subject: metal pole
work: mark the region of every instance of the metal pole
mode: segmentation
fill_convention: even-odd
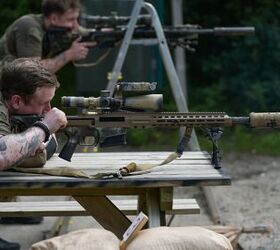
[[[176,48],[174,53],[176,69],[181,83],[182,90],[185,96],[188,96],[187,87],[186,63],[186,59],[185,50],[182,48]],[[220,215],[219,210],[215,201],[215,200],[212,187],[202,187],[202,191],[204,194],[209,211],[211,217],[215,224],[219,224],[221,223],[221,219]],[[178,25],[182,25],[184,23],[183,16],[183,1],[181,0],[171,0],[172,10],[172,22],[174,26]],[[173,219],[172,216],[169,223],[170,225]],[[199,148],[199,146],[197,143],[197,147]]]
[[[186,54],[184,49],[182,48],[177,47],[174,51],[175,65],[178,76],[179,77],[182,89],[185,96],[188,96],[187,89],[186,65]],[[172,9],[172,23],[175,27],[177,25],[181,25],[184,23],[183,16],[183,1],[181,0],[173,0],[171,1]]]
[[[106,89],[110,90],[111,95],[113,91],[119,75],[121,73],[121,69],[123,65],[129,46],[133,36],[134,29],[137,22],[137,19],[143,6],[143,0],[136,0],[135,4],[134,5],[130,20],[128,24],[128,28],[126,32],[121,46],[112,72],[111,78],[106,88]]]
[[[173,63],[170,51],[161,25],[160,20],[154,6],[149,3],[144,2],[144,7],[152,17],[152,24],[155,29],[159,44],[160,53],[168,76],[175,101],[179,112],[188,112],[187,100],[187,96],[183,92],[180,81],[177,74],[175,67]],[[193,131],[189,145],[192,151],[196,151],[200,150],[197,138],[195,133]]]

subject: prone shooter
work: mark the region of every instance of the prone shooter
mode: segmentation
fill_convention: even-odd
[[[113,143],[125,143],[124,134],[122,133],[101,140],[99,130],[103,128],[122,128],[126,129],[133,128],[176,128],[185,127],[185,134],[181,139],[177,147],[176,152],[178,156],[182,155],[190,139],[193,128],[200,128],[205,131],[207,136],[213,144],[212,159],[212,163],[215,168],[221,168],[220,159],[221,158],[218,146],[218,141],[222,135],[222,131],[221,127],[243,125],[253,128],[280,128],[280,113],[250,113],[248,117],[231,117],[223,112],[158,112],[162,104],[162,95],[158,94],[151,94],[132,96],[125,96],[125,94],[133,92],[145,92],[154,90],[156,87],[156,83],[136,82],[121,82],[116,85],[114,93],[111,98],[107,91],[103,91],[100,97],[62,97],[62,105],[67,108],[71,107],[82,109],[81,115],[67,116],[68,123],[63,132],[67,135],[68,139],[59,156],[64,159],[70,161],[75,149],[78,144],[84,144],[88,137],[94,138],[91,145],[95,145],[100,142],[106,145],[106,141],[113,139]],[[38,120],[38,116],[31,117],[17,116],[13,116],[11,122],[15,125],[24,124],[31,124]]]

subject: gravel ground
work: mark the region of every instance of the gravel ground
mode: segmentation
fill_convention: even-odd
[[[272,235],[254,234],[242,234],[239,239],[239,243],[242,248],[246,250],[252,249],[257,250],[275,250],[280,249],[280,197],[279,193],[280,189],[280,157],[261,156],[250,154],[229,154],[224,156],[223,161],[224,168],[232,177],[232,186],[211,187],[218,207],[220,216],[222,223],[228,226],[245,227],[261,225],[267,225],[272,226],[273,230]],[[45,219],[41,225],[31,226],[6,226],[0,225],[0,237],[9,240],[19,242],[22,250],[27,250],[32,243],[42,240],[44,231],[49,229],[56,218],[50,217]],[[171,226],[202,225],[209,225],[213,224],[209,217],[207,206],[205,202],[205,198],[201,190],[192,188],[177,188],[175,194],[181,196],[195,197],[198,201],[201,207],[201,214],[197,215],[176,216],[172,222]],[[72,217],[69,229],[72,231],[82,228],[95,227],[100,227],[97,223],[87,217]],[[24,199],[31,199],[29,197]]]
[[[280,197],[279,193],[280,189],[280,157],[276,157],[262,156],[250,154],[230,154],[224,157],[223,162],[224,167],[232,178],[232,186],[211,187],[219,212],[222,224],[229,226],[242,227],[251,227],[260,225],[264,225],[272,227],[272,232],[270,235],[264,234],[242,234],[239,239],[239,244],[241,249],[251,250],[275,250],[280,249]],[[173,225],[193,224],[200,225],[211,224],[211,222],[205,201],[205,197],[197,190],[193,190],[193,197],[196,197],[202,209],[201,215],[191,217],[183,221],[179,218],[175,218]],[[176,191],[178,195],[183,195],[187,191],[184,189],[180,189]]]
[[[222,220],[226,225],[231,224],[239,226],[245,226],[268,225],[272,227],[272,234],[268,236],[267,235],[251,234],[248,235],[244,234],[240,237],[239,244],[245,249],[256,249],[260,250],[264,249],[271,250],[275,250],[280,249],[280,197],[279,193],[280,189],[280,157],[259,156],[250,154],[244,155],[232,155],[225,156],[224,163],[233,179],[232,186],[223,188],[219,187],[213,188],[219,210],[221,213]]]

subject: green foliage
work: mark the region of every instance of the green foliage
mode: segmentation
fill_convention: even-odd
[[[129,146],[136,147],[140,149],[151,150],[175,150],[176,146],[179,141],[179,134],[178,130],[172,129],[174,130],[162,129],[135,129],[131,130],[128,130],[127,134],[128,142]]]
[[[13,22],[14,20],[23,15],[31,13],[40,13],[41,7],[41,1],[35,0],[29,1],[31,0],[22,0],[18,1],[12,0],[1,0],[0,3],[0,21],[1,19],[0,26],[0,34],[3,34],[9,24]]]
[[[280,87],[279,82],[280,78],[277,65],[280,65],[280,57],[279,42],[280,35],[278,14],[280,15],[279,4],[274,1],[264,1],[245,2],[235,1],[225,2],[217,1],[188,1],[185,5],[185,16],[188,16],[188,22],[193,23],[198,23],[205,27],[222,26],[254,26],[256,30],[255,36],[245,37],[200,37],[200,43],[196,53],[189,56],[189,85],[191,96],[191,107],[196,110],[219,110],[226,111],[232,114],[246,114],[250,111],[274,111],[279,110],[278,102],[280,95]]]
[[[191,111],[224,111],[233,116],[246,115],[252,111],[279,111],[280,87],[279,67],[280,63],[280,2],[269,0],[244,1],[236,0],[230,1],[214,0],[210,1],[200,0],[183,1],[185,23],[199,24],[204,28],[209,28],[217,26],[254,26],[256,30],[255,36],[241,37],[215,37],[210,35],[200,36],[196,53],[187,53],[188,104]],[[259,132],[253,130],[237,128],[235,129],[227,129],[221,141],[221,147],[225,151],[239,150],[252,151],[257,153],[278,154],[278,149],[280,145],[279,131],[267,132]],[[176,146],[178,139],[178,130],[146,130],[130,130],[128,140],[130,145],[137,146],[143,146],[147,149],[171,149]],[[29,0],[14,1],[8,0],[0,0],[0,33],[2,34],[10,23],[22,15],[29,13],[39,13],[41,1]],[[58,91],[53,104],[60,107],[60,96],[65,95],[75,95],[74,81],[75,77],[73,67],[69,65],[57,74],[62,86]],[[167,82],[164,87],[164,111],[177,111],[170,86]],[[212,149],[209,143],[199,131],[198,136],[203,149]],[[166,4],[166,13],[170,12],[170,5]]]
[[[246,115],[253,111],[279,111],[278,101],[280,96],[280,77],[278,67],[280,63],[280,47],[279,43],[280,37],[280,21],[278,17],[280,13],[280,4],[273,1],[235,1],[226,2],[217,0],[209,1],[196,0],[184,2],[184,15],[187,19],[185,23],[199,24],[203,27],[208,28],[219,26],[254,26],[256,31],[255,36],[240,37],[224,37],[200,36],[196,53],[187,55],[188,71],[188,86],[190,111],[224,111],[233,116]],[[231,151],[249,151],[261,154],[279,155],[280,138],[277,130],[266,132],[247,129],[239,127],[235,129],[226,129],[225,134],[221,140],[221,148],[224,152]],[[204,137],[203,133],[198,132],[198,136],[201,147],[211,151],[211,143]],[[169,110],[175,110],[169,98],[168,104]],[[172,138],[163,132],[162,136]],[[172,97],[167,86],[167,93]]]
[[[250,152],[256,154],[275,155],[279,155],[280,136],[280,132],[275,130],[264,131],[262,130],[252,130],[247,128],[241,127],[237,127],[234,129],[229,129],[229,128],[225,130],[223,135],[219,142],[220,149],[224,153],[235,151],[236,152]],[[198,137],[199,139],[200,145],[203,150],[211,151],[212,147],[211,143],[206,137],[199,133]]]
[[[68,64],[61,70],[57,73],[57,77],[59,81],[61,84],[60,88],[56,91],[56,94],[52,102],[52,104],[53,106],[61,108],[61,97],[64,96],[73,96],[77,95],[75,89],[74,85],[75,75],[75,70],[73,65],[72,64]]]
[[[279,156],[280,136],[280,131],[274,130],[270,130],[268,131],[245,128],[240,126],[235,128],[226,128],[221,138],[218,143],[222,154],[225,154],[229,152],[249,152],[255,154]],[[128,131],[127,135],[128,137],[127,141],[129,146],[139,150],[147,150],[151,151],[156,150],[163,150],[174,151],[179,141],[179,135],[178,130],[174,129],[160,130],[162,129],[134,129]],[[196,129],[196,133],[198,138],[201,149],[210,152],[212,151],[212,144],[203,131]]]

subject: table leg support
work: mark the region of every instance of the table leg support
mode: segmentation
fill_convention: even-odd
[[[167,224],[165,222],[165,212],[160,210],[160,191],[157,189],[149,189],[151,190],[147,190],[146,196],[147,204],[147,211],[149,219],[149,228],[156,227]]]
[[[131,221],[112,203],[106,196],[74,196],[73,198],[79,202],[97,221],[101,225],[106,229],[113,232],[120,239],[122,239],[124,233],[130,225]]]

